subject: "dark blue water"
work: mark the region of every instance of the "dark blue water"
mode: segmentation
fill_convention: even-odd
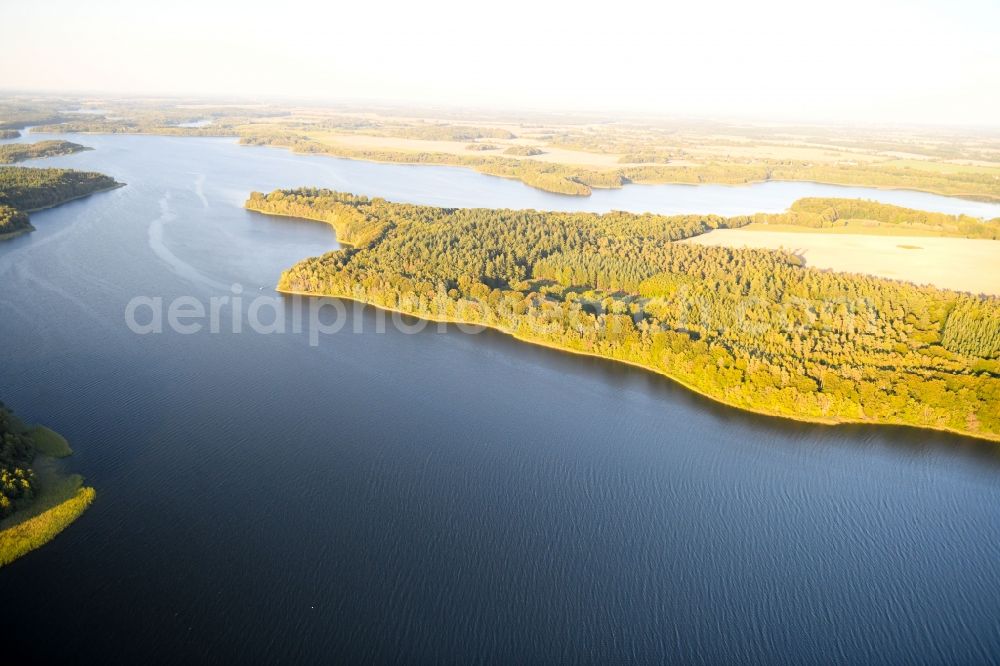
[[[1000,657],[1000,457],[996,446],[950,436],[896,428],[823,428],[757,417],[716,406],[644,371],[529,346],[492,332],[472,335],[430,324],[416,334],[403,333],[375,309],[346,307],[344,328],[310,346],[308,333],[209,332],[136,335],[125,325],[125,305],[135,296],[208,300],[241,285],[246,299],[270,292],[281,268],[336,246],[326,225],[253,215],[239,208],[249,190],[312,184],[429,203],[598,208],[601,200],[566,199],[463,170],[358,163],[199,139],[88,136],[76,139],[98,150],[39,163],[102,170],[129,186],[31,216],[38,231],[0,245],[0,397],[27,419],[44,422],[67,436],[77,452],[66,464],[99,490],[94,506],[54,542],[0,571],[0,588],[11,609],[0,631],[4,660],[27,655],[40,662],[332,663],[336,661],[810,663],[995,663]],[[685,188],[625,188],[608,208],[682,209]],[[792,193],[763,189],[778,211],[813,186]],[[753,193],[738,212],[764,208]],[[717,188],[726,192],[760,193],[759,188]]]

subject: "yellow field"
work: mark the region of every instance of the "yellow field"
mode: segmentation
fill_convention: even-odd
[[[717,230],[683,241],[705,245],[775,249],[785,249],[803,258],[807,266],[843,272],[860,273],[968,292],[1000,295],[1000,241],[938,237],[838,234],[834,233],[763,230],[745,228]]]
[[[902,227],[898,225],[852,220],[841,226],[819,228],[788,224],[754,223],[740,229],[744,230],[764,232],[781,232],[797,234],[847,235],[863,235],[905,237],[942,237],[938,230],[909,227]]]

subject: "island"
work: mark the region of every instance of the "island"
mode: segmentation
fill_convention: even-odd
[[[66,475],[59,470],[55,459],[69,456],[72,452],[65,439],[53,431],[42,426],[28,427],[0,402],[0,568],[49,542],[72,523],[90,506],[97,494],[93,488],[84,486],[80,475]]]
[[[28,213],[62,204],[95,193],[124,186],[112,178],[100,173],[51,168],[0,167],[0,240],[6,240],[30,231],[34,228],[30,223]]]
[[[0,144],[0,164],[10,164],[26,160],[70,154],[93,149],[73,142],[58,140],[48,140],[32,143],[20,143]]]
[[[287,294],[344,298],[431,320],[484,325],[531,343],[626,363],[660,373],[709,398],[747,411],[822,424],[859,423],[917,426],[1000,442],[1000,299],[863,275],[822,271],[805,267],[801,259],[788,251],[704,246],[676,242],[715,230],[753,225],[756,216],[561,213],[503,209],[454,209],[396,203],[324,189],[304,188],[251,194],[245,208],[262,213],[311,219],[332,224],[344,248],[302,261],[283,273],[277,288]],[[765,216],[769,223],[799,224],[816,222],[809,213],[830,207],[829,202],[805,202],[787,214]],[[865,208],[865,214],[890,223],[897,210],[879,205]],[[996,221],[981,224],[995,231]]]

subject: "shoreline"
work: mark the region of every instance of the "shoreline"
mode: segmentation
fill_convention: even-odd
[[[295,219],[326,224],[332,227],[335,235],[335,242],[341,246],[355,247],[352,243],[340,239],[340,230],[335,222],[317,218],[309,218],[287,213],[268,212],[245,204],[243,209],[261,215]],[[334,251],[339,248],[335,248],[330,251]]]
[[[918,425],[896,421],[880,421],[842,418],[830,419],[789,415],[734,403],[720,396],[712,395],[665,371],[638,362],[618,359],[600,354],[558,346],[554,344],[523,337],[514,332],[489,324],[414,313],[372,303],[352,296],[329,294],[283,289],[276,286],[274,290],[283,295],[342,299],[355,302],[388,312],[392,312],[432,322],[483,327],[509,336],[518,341],[562,352],[631,366],[659,375],[700,396],[727,407],[765,417],[786,419],[796,422],[830,427],[840,425],[886,426],[902,427],[939,432],[1000,444],[1000,434],[974,433],[944,426]]]
[[[31,515],[0,530],[0,568],[11,564],[34,551],[48,544],[80,518],[93,502],[96,497],[96,491],[90,486],[81,486],[71,496],[35,515]]]
[[[34,498],[26,505],[0,520],[0,568],[12,563],[49,543],[80,518],[96,498],[96,489],[84,484],[81,475],[65,472],[58,461],[71,455],[72,451],[64,438],[56,432],[42,426],[36,426],[30,430],[34,436],[44,437],[46,441],[35,446],[35,455],[31,463],[31,468],[39,481],[40,487]]]
[[[29,233],[36,230],[36,228],[28,222],[28,226],[11,232],[0,234],[0,242],[10,240]]]
[[[57,207],[70,202],[88,197],[95,194],[111,191],[126,186],[126,183],[120,183],[116,181],[115,185],[93,191],[75,196],[44,206],[28,209],[21,209],[24,213],[28,214],[42,211]],[[29,222],[27,227],[3,234],[0,234],[0,242],[8,241],[37,230],[38,229]]]
[[[60,206],[66,203],[88,197],[94,194],[111,191],[126,186],[126,183],[120,183],[116,182],[116,184],[108,187],[99,189],[86,193],[78,195],[44,206],[28,209],[21,209],[26,213],[38,212]]]

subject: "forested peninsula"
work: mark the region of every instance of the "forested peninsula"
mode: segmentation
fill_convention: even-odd
[[[739,227],[755,221],[755,216],[560,213],[502,209],[451,209],[395,203],[321,189],[308,188],[251,194],[245,207],[258,212],[317,220],[332,224],[345,248],[299,262],[280,277],[282,292],[347,298],[428,319],[487,325],[529,342],[633,364],[667,376],[717,401],[753,412],[819,423],[895,424],[945,430],[1000,442],[1000,300],[861,275],[826,272],[804,267],[796,256],[780,251],[700,246],[673,242],[718,228]],[[814,222],[817,204],[806,204],[776,223]],[[890,222],[895,211],[875,205],[864,212]],[[843,200],[841,207],[861,205]]]
[[[80,475],[64,475],[57,470],[53,460],[71,455],[72,451],[65,439],[53,431],[41,426],[28,427],[0,402],[0,567],[7,564],[50,541],[83,513],[92,502],[96,494],[93,488],[83,486]]]
[[[70,154],[92,149],[73,142],[58,140],[49,140],[32,143],[18,143],[0,144],[0,164],[10,164],[26,160]]]
[[[34,211],[55,206],[94,193],[123,186],[110,177],[99,173],[60,169],[16,167],[0,167],[0,240],[5,240],[32,230],[28,213]]]

